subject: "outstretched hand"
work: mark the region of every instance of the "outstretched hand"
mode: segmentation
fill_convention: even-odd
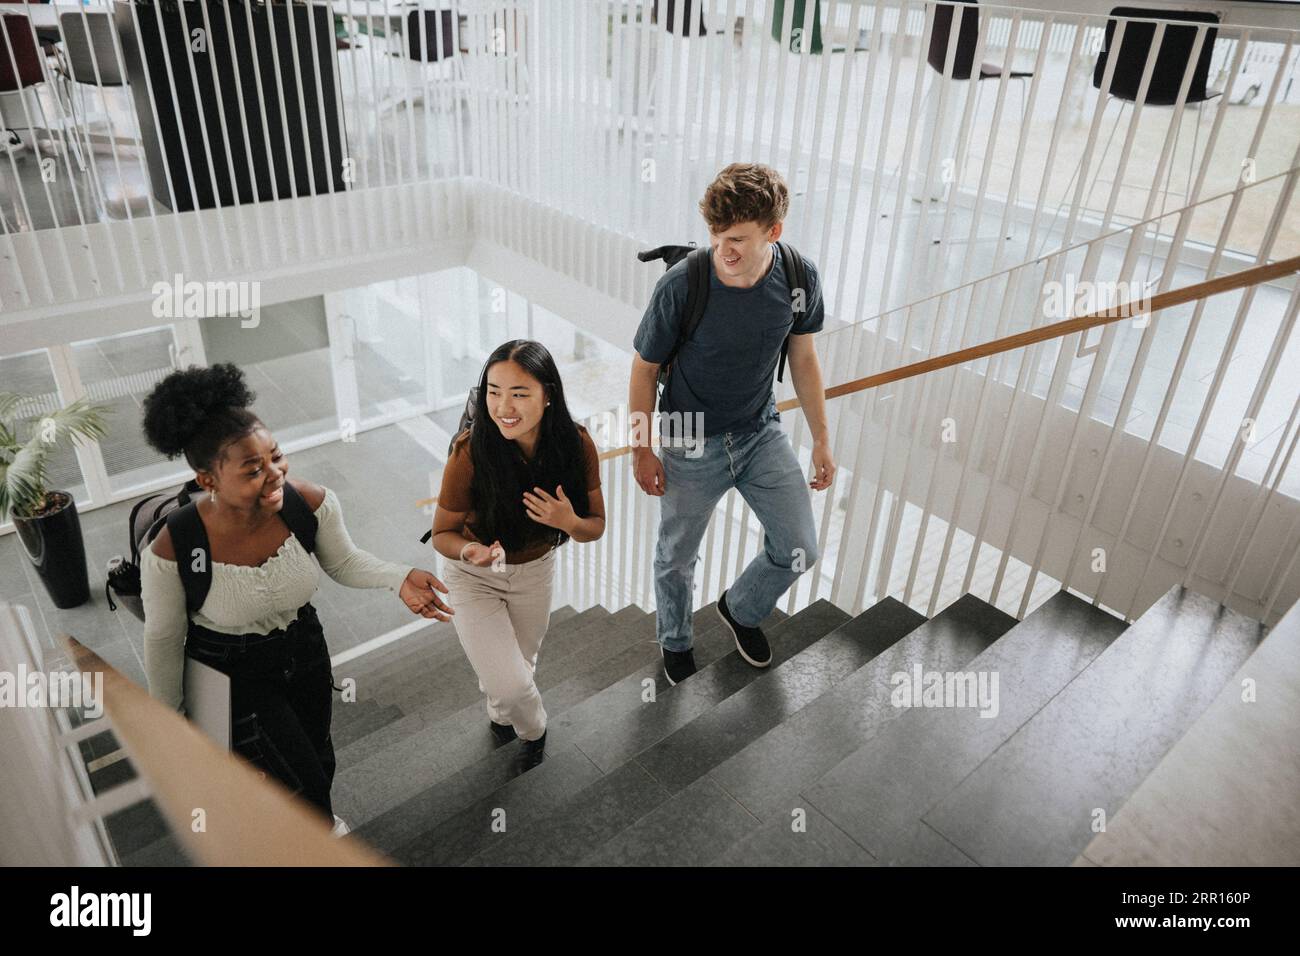
[[[399,591],[399,596],[411,611],[426,618],[448,621],[454,610],[438,597],[437,592],[448,593],[448,588],[433,574],[425,570],[414,568],[408,574]]]

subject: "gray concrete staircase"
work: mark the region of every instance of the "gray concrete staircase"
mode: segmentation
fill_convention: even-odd
[[[853,618],[825,600],[765,622],[775,656],[765,670],[744,663],[712,604],[695,612],[697,674],[673,687],[664,677],[651,614],[636,608],[555,611],[536,674],[549,715],[547,760],[522,775],[513,765],[518,743],[499,745],[489,732],[480,692],[450,624],[438,624],[334,670],[356,699],[335,705],[335,807],[360,839],[409,865],[1069,865],[1090,845],[1099,819],[1110,820],[1237,676],[1247,671],[1261,639],[1259,625],[1200,596],[1175,588],[1131,626],[1067,592],[1059,592],[1020,622],[968,593],[929,620],[890,597]],[[119,814],[109,825],[125,864],[174,862],[179,850],[148,803]],[[930,692],[903,707],[898,694],[917,677]],[[132,773],[126,760],[97,771],[106,780]],[[112,746],[109,734],[83,741],[87,755]],[[984,688],[985,699],[951,699],[956,690]]]

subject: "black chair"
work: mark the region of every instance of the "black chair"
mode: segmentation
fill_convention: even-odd
[[[457,18],[453,9],[418,9],[408,12],[404,34],[410,59],[422,62],[436,62],[456,56],[458,50],[458,40],[456,34]]]
[[[1143,74],[1154,43],[1157,23],[1140,21],[1174,17],[1193,23],[1219,23],[1219,14],[1202,11],[1179,11],[1118,7],[1111,10],[1111,17],[1133,18],[1126,24],[1119,47],[1114,47],[1117,19],[1108,19],[1105,30],[1104,43],[1093,72],[1092,86],[1102,91],[1106,69],[1113,55],[1115,64],[1108,95],[1129,102],[1137,101]],[[1200,28],[1191,25],[1167,24],[1162,38],[1144,103],[1150,106],[1170,106],[1175,104]],[[1221,94],[1207,89],[1213,47],[1217,37],[1217,26],[1206,29],[1185,102],[1189,104],[1204,102]]]
[[[456,9],[448,8],[417,8],[406,13],[403,19],[392,18],[401,24],[400,49],[391,51],[391,55],[416,64],[437,64],[450,61],[451,76],[442,78],[435,86],[438,104],[433,112],[443,112],[450,107],[448,100],[451,96],[459,96],[467,86],[460,55],[459,18]],[[423,103],[423,80],[418,85],[412,80],[407,83],[403,94],[381,108],[380,112]]]
[[[927,57],[927,64],[940,75],[944,75],[950,46],[956,42],[951,80],[971,80],[974,66],[974,57],[979,35],[979,11],[976,2],[960,5],[963,9],[955,42],[952,35],[957,5],[944,3],[936,5],[931,37]],[[999,79],[1003,74],[1002,66],[984,61],[979,67],[978,80]],[[1010,79],[1024,80],[1033,77],[1033,72],[1012,70],[1007,74]]]
[[[1209,88],[1210,60],[1214,55],[1214,42],[1218,37],[1218,26],[1200,27],[1192,23],[1219,23],[1218,14],[1195,10],[1162,10],[1134,7],[1114,7],[1106,24],[1106,32],[1092,77],[1092,88],[1119,102],[1119,110],[1101,153],[1091,185],[1083,195],[1079,208],[1087,208],[1088,204],[1128,105],[1138,103],[1141,83],[1150,56],[1157,56],[1142,107],[1171,107],[1178,103],[1178,94],[1189,65],[1192,69],[1191,81],[1187,88],[1186,104],[1194,108],[1223,94]],[[1057,212],[1058,220],[1070,197],[1070,190],[1083,167],[1083,155],[1080,151],[1079,161],[1066,184]],[[1197,108],[1195,136],[1188,165],[1188,187],[1200,140],[1201,111]],[[1160,201],[1162,214],[1175,166],[1171,156]],[[1156,26],[1155,20],[1182,20],[1188,23],[1166,23],[1160,46],[1156,50]],[[1196,45],[1196,36],[1202,29],[1206,34],[1192,66],[1192,52]],[[1119,43],[1115,43],[1119,22],[1116,17],[1126,18],[1125,29]],[[1114,65],[1109,87],[1105,86],[1106,72],[1113,59]],[[1174,129],[1174,147],[1177,152],[1179,129]],[[1183,194],[1184,207],[1189,196]]]
[[[927,52],[927,64],[938,76],[957,81],[1001,80],[1005,74],[1007,79],[1020,81],[1019,91],[1022,122],[1026,102],[1024,82],[1034,76],[1033,71],[1015,70],[1004,70],[1002,66],[991,62],[981,62],[976,73],[974,60],[979,37],[980,14],[976,0],[966,3],[956,4],[944,3],[936,4],[929,46]],[[977,86],[974,110],[978,116],[982,87]],[[947,63],[950,50],[952,50],[953,61],[951,74],[947,74]],[[937,94],[933,82],[926,94],[927,98]],[[954,30],[954,22],[960,10],[960,25]]]
[[[23,102],[24,90],[47,81],[43,63],[44,55],[28,17],[23,14],[0,14],[0,95],[14,94],[15,105],[8,109],[0,104],[0,136],[7,139],[15,129],[27,128],[32,136],[54,139],[50,130],[29,126],[34,116],[40,115],[34,104],[29,106]]]
[[[1221,92],[1208,89],[1209,73],[1220,17],[1214,12],[1119,7],[1111,9],[1091,83],[1095,89],[1120,102],[1120,107],[1097,165],[1092,184],[1085,191],[1080,206],[1086,208],[1127,105],[1138,103],[1142,79],[1149,59],[1154,53],[1155,60],[1145,98],[1140,101],[1143,107],[1170,107],[1176,105],[1179,92],[1190,65],[1192,72],[1184,105],[1195,107],[1219,96]],[[1057,219],[1068,200],[1076,177],[1080,175],[1084,156],[1082,152],[1057,208]],[[1198,147],[1201,112],[1198,108],[1187,181],[1189,190]],[[1166,170],[1160,209],[1163,215],[1174,163],[1172,154]],[[1157,49],[1155,40],[1158,24],[1150,21],[1175,19],[1186,23],[1167,23]],[[1204,31],[1204,37],[1194,65],[1192,59],[1198,33]],[[1116,17],[1127,20],[1119,44],[1114,40],[1119,26]],[[1105,74],[1113,59],[1114,65],[1109,87],[1105,86]],[[1159,230],[1158,221],[1153,231],[1153,253]],[[1174,132],[1174,150],[1175,154],[1181,124]],[[1215,24],[1206,28],[1193,24]],[[1185,191],[1184,206],[1190,197]]]
[[[661,18],[659,0],[654,0],[651,13],[651,22],[662,25],[665,30],[676,35],[688,37],[693,36],[708,36],[708,31],[704,22],[702,4],[697,7],[695,0],[683,0],[683,8],[679,27],[677,17],[676,0],[665,0],[665,10]]]

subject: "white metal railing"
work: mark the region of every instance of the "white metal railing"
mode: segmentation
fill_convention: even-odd
[[[292,4],[233,0],[95,0],[84,5],[24,3],[6,5],[0,39],[16,88],[0,91],[5,126],[21,136],[26,149],[0,159],[0,303],[7,312],[149,292],[156,281],[241,278],[468,233],[470,217],[461,181],[473,171],[466,129],[483,136],[483,125],[469,122],[470,111],[491,97],[486,56],[471,56],[485,41],[485,16],[442,16],[439,3],[404,4],[394,0],[297,0]]]
[[[948,81],[926,63],[935,4],[904,5],[918,31],[899,31],[887,15],[898,5],[848,1],[821,5],[864,25],[869,52],[814,56],[792,53],[755,20],[767,4],[732,0],[711,5],[725,23],[742,16],[747,27],[737,43],[731,31],[682,39],[613,3],[579,3],[574,17],[544,20],[535,32],[534,85],[546,119],[535,154],[546,159],[526,200],[573,215],[579,222],[651,243],[705,237],[696,214],[697,198],[718,168],[735,158],[763,160],[783,171],[795,190],[786,231],[826,275],[829,313],[841,318],[867,315],[962,282],[965,262],[989,272],[1143,217],[1151,194],[1171,209],[1288,167],[1298,142],[1277,115],[1291,78],[1279,67],[1249,109],[1231,103],[1246,51],[1276,47],[1288,71],[1296,33],[1221,29],[1215,48],[1227,90],[1201,105],[1186,102],[1198,57],[1188,57],[1181,102],[1138,108],[1110,94],[1115,56],[1096,91],[1090,78],[1107,19],[983,6],[975,58],[1033,72],[1028,80]],[[571,244],[559,220],[515,243],[528,255],[567,250],[554,258],[575,276],[595,275],[605,293],[640,305],[647,289],[626,279],[629,268],[612,254]],[[1213,239],[1212,227],[1181,238],[1191,255]],[[996,27],[1012,38],[998,56],[987,35]],[[1268,220],[1270,197],[1259,194],[1251,218]],[[1149,63],[1153,65],[1167,24],[1160,22]],[[490,222],[477,235],[508,241]],[[1208,26],[1200,25],[1193,45],[1208,43]],[[1282,246],[1292,249],[1299,238],[1287,227]],[[794,5],[787,4],[782,29],[787,37]],[[954,46],[943,65],[947,77],[955,67]],[[1152,237],[1163,252],[1174,237]],[[1118,47],[1127,21],[1120,20],[1114,43]],[[1053,42],[1034,45],[1046,30]]]
[[[653,243],[679,237],[704,239],[694,206],[715,170],[738,157],[766,161],[784,172],[795,191],[787,231],[824,271],[833,316],[869,315],[964,281],[962,262],[978,260],[985,272],[1142,218],[1148,195],[1173,208],[1287,167],[1297,140],[1297,32],[1266,26],[1157,23],[1141,89],[1112,96],[1117,55],[1092,84],[1108,16],[957,3],[942,70],[926,63],[936,27],[935,0],[832,0],[785,7],[776,42],[767,0],[711,0],[704,37],[649,21],[650,3],[596,0],[554,6],[533,0],[299,0],[294,4],[145,0],[71,6],[6,4],[3,55],[25,87],[0,95],[7,123],[28,141],[27,153],[0,158],[0,304],[7,313],[146,293],[158,278],[223,279],[368,257],[453,235],[504,244],[540,260],[560,246],[566,274],[598,277],[603,291],[635,306],[644,301],[644,284],[596,238],[603,232]],[[1151,70],[1167,36],[1179,43],[1194,30],[1177,103],[1144,105]],[[1004,71],[982,82],[954,81],[959,35],[978,18],[970,56]],[[527,207],[558,212],[521,235],[512,203],[483,201],[470,182],[500,188]],[[1194,230],[1177,241],[1202,256],[1211,234]],[[1202,78],[1222,89],[1222,96],[1190,103]],[[1300,227],[1291,223],[1278,238],[1283,250],[1300,246]],[[820,57],[810,53],[815,14],[826,37]],[[267,60],[247,35],[282,41]],[[1130,21],[1116,17],[1111,51],[1120,49]],[[1209,77],[1198,75],[1198,52],[1210,45]],[[1249,216],[1266,220],[1269,199],[1260,194]],[[1161,234],[1152,243],[1163,251],[1175,237]],[[571,215],[581,238],[562,234]]]
[[[1295,378],[1300,285],[1264,285],[1152,314],[1143,307],[1153,296],[1222,275],[1223,248],[1235,229],[1245,193],[1282,185],[1284,209],[1300,175],[1300,167],[1176,212],[1172,232],[1182,236],[1198,214],[1219,223],[1219,237],[1208,265],[1163,260],[1163,273],[1152,282],[1143,250],[1155,218],[817,336],[826,382],[839,384],[1112,305],[1131,303],[1132,318],[1104,328],[1098,338],[1086,332],[829,401],[830,436],[841,471],[833,494],[816,495],[821,563],[787,595],[788,612],[823,596],[854,613],[890,593],[928,616],[969,590],[1021,618],[1063,585],[1132,620],[1175,583],[1190,585],[1270,624],[1295,599],[1294,556],[1300,547],[1300,467],[1293,464],[1300,420]],[[632,483],[627,456],[604,462],[609,540],[575,547],[562,556],[561,576],[576,604],[654,605],[648,570],[653,560],[657,504]],[[700,604],[715,598],[761,544],[761,530],[733,491],[713,512],[697,572]],[[626,440],[626,423],[615,418],[587,423],[612,448]],[[1268,262],[1279,223],[1275,219],[1249,252],[1256,263]],[[791,438],[808,460],[804,420],[795,414]],[[1176,398],[1185,424],[1170,421]],[[1163,336],[1162,362],[1151,350]]]
[[[0,865],[40,865],[93,866],[117,865],[117,858],[103,821],[105,817],[145,797],[137,779],[96,796],[79,748],[79,741],[110,728],[110,721],[100,718],[73,726],[69,719],[70,709],[40,701],[37,705],[0,707],[1,738],[6,743],[0,755],[0,791],[6,811],[0,819]],[[65,673],[69,671],[42,647],[27,609],[0,601],[0,666],[8,675]]]

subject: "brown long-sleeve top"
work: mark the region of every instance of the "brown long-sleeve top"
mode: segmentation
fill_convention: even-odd
[[[476,522],[471,493],[475,467],[469,449],[468,430],[458,435],[453,445],[452,452],[444,469],[438,500],[438,506],[449,512],[466,512],[462,534],[467,540],[480,541],[469,526]],[[537,536],[522,549],[506,552],[505,561],[510,564],[522,564],[543,556],[553,545],[555,529],[537,523]],[[599,452],[587,430],[579,424],[578,429],[582,441],[587,491],[592,492],[600,489]],[[548,488],[547,492],[554,495],[554,489]]]

